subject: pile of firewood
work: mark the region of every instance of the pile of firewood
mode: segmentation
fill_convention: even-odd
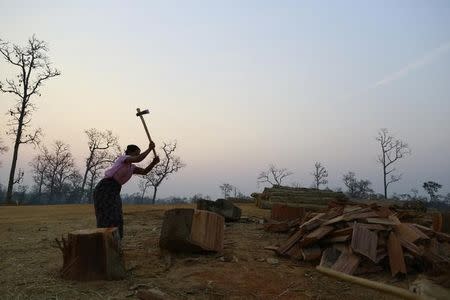
[[[432,269],[436,271],[448,271],[450,266],[450,234],[435,231],[430,228],[414,223],[401,222],[396,213],[388,208],[374,204],[370,205],[345,202],[331,201],[327,210],[319,213],[306,213],[301,220],[290,220],[287,227],[294,227],[293,233],[286,241],[275,250],[280,255],[308,261],[320,260],[320,265],[348,274],[360,274],[379,271],[389,268],[393,276],[404,274],[414,269],[420,271],[427,269]]]

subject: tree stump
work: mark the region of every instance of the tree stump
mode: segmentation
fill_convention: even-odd
[[[115,228],[102,228],[79,230],[69,233],[67,239],[62,238],[62,241],[56,240],[63,254],[63,266],[61,270],[61,276],[65,279],[82,281],[99,280],[112,280],[123,279],[126,273],[120,244],[120,238],[118,230]]]
[[[212,251],[217,252],[223,250],[224,226],[224,218],[218,214],[204,210],[184,209],[172,209],[165,212],[161,233],[159,245],[163,249],[176,252],[191,252]]]

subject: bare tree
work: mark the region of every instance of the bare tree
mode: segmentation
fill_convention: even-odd
[[[343,181],[346,187],[348,188],[347,193],[351,198],[361,199],[365,199],[369,197],[374,191],[370,188],[371,184],[372,183],[368,180],[357,180],[355,174],[355,173],[350,171],[346,174],[343,175]]]
[[[64,185],[67,181],[69,181],[75,169],[74,159],[70,151],[69,145],[68,145],[61,141],[56,141],[53,148],[53,152],[49,152],[45,160],[48,164],[45,174],[45,179],[44,183],[49,193],[49,197],[50,201],[53,201],[56,194],[61,192]]]
[[[178,172],[182,168],[186,165],[181,161],[180,157],[173,155],[177,147],[177,142],[173,143],[164,143],[162,149],[164,153],[164,157],[162,158],[160,163],[155,166],[148,174],[143,176],[143,180],[149,183],[153,188],[153,192],[152,203],[155,203],[156,196],[158,188],[163,181],[168,178],[170,174]],[[145,190],[142,195],[145,196]]]
[[[376,139],[380,144],[381,149],[381,153],[378,157],[378,161],[382,166],[383,174],[384,192],[384,196],[387,200],[387,190],[389,185],[400,180],[402,175],[401,174],[397,175],[393,174],[396,170],[393,165],[400,159],[411,153],[408,144],[402,141],[391,136],[386,128],[382,128],[378,133],[378,137]],[[390,178],[386,179],[389,174]]]
[[[84,131],[88,137],[88,142],[89,154],[86,160],[86,167],[81,188],[81,192],[84,193],[86,183],[88,179],[88,175],[90,174],[90,184],[88,198],[90,200],[92,196],[92,191],[95,180],[98,177],[99,171],[107,167],[107,163],[113,162],[114,158],[118,156],[120,149],[118,143],[118,138],[109,130],[102,132],[96,129],[92,128]]]
[[[437,194],[440,188],[441,190],[442,186],[442,185],[436,182],[433,181],[423,182],[423,189],[428,193],[430,197],[430,201],[437,201],[439,198],[438,194]]]
[[[114,160],[118,155],[118,153],[111,151],[105,150],[97,152],[91,157],[89,171],[88,176],[89,174],[89,189],[87,195],[88,200],[90,203],[92,202],[93,190],[101,176],[101,171],[107,168]],[[83,188],[81,188],[81,192],[83,193]]]
[[[314,182],[313,183],[316,189],[319,189],[320,185],[329,183],[328,182],[327,178],[328,176],[328,172],[324,166],[322,166],[320,162],[316,162],[315,164],[315,168],[313,173],[310,174],[312,174],[314,178]]]
[[[284,179],[289,176],[293,174],[293,173],[289,171],[285,168],[278,168],[272,164],[271,163],[268,170],[266,171],[262,171],[259,175],[257,179],[258,184],[262,183],[268,183],[272,185],[272,186],[277,185],[281,185],[283,180]]]
[[[3,144],[3,141],[0,137],[0,154],[2,154],[8,151],[8,147]],[[1,160],[0,163],[0,168],[2,164],[1,165]]]
[[[38,144],[41,134],[40,128],[27,134],[27,129],[30,125],[32,114],[36,107],[32,100],[35,95],[41,96],[40,87],[49,79],[60,75],[59,71],[53,68],[46,53],[48,50],[46,43],[38,39],[33,35],[28,41],[27,45],[23,47],[6,42],[0,39],[0,53],[7,63],[18,69],[17,79],[6,79],[4,83],[0,81],[0,92],[13,94],[17,99],[17,104],[9,110],[10,119],[9,124],[11,130],[7,133],[16,137],[15,138],[12,163],[9,178],[6,199],[7,203],[12,203],[12,195],[14,182],[14,178],[20,145],[29,143]]]
[[[16,175],[16,176],[13,181],[13,184],[19,184],[23,182],[24,174],[24,173],[23,169],[20,169],[20,167]]]
[[[139,202],[143,203],[145,195],[146,192],[148,188],[152,186],[152,182],[144,179],[145,180],[140,180],[138,183],[138,187],[141,193],[141,201]]]
[[[233,187],[234,188],[236,192],[236,190],[233,185],[232,185],[228,183],[223,183],[223,184],[219,186],[219,187],[224,195],[224,198],[226,199],[231,195],[229,194],[233,191]]]
[[[301,183],[298,181],[294,181],[293,183],[292,181],[290,186],[296,188],[301,188]]]
[[[39,154],[35,156],[31,162],[30,163],[31,169],[32,167],[33,178],[38,195],[37,196],[37,197],[39,201],[42,195],[42,190],[44,183],[45,176],[47,169],[49,165],[47,160],[45,159],[49,158],[49,154],[47,148],[43,147],[42,147]]]

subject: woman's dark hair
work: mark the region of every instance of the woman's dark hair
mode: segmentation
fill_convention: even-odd
[[[127,155],[131,154],[131,153],[136,151],[140,151],[140,148],[138,146],[131,144],[129,145],[128,145],[125,151],[126,156]]]

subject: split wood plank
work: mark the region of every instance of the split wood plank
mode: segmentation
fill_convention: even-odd
[[[375,262],[377,258],[377,250],[378,238],[377,234],[369,230],[364,227],[359,225],[359,223],[355,223],[353,230],[352,238],[351,247],[354,251],[363,255]]]
[[[405,274],[406,274],[406,266],[403,253],[402,247],[400,242],[397,236],[394,232],[391,232],[388,239],[388,250],[389,262],[392,276],[395,276],[400,273]]]
[[[352,234],[353,230],[353,226],[349,227],[348,227],[340,229],[334,231],[329,235],[330,237],[345,236],[351,234]]]
[[[438,232],[442,231],[443,220],[442,215],[441,213],[434,213],[433,216],[432,226],[433,230]]]
[[[304,236],[300,241],[299,244],[301,247],[305,247],[315,243],[316,242],[334,230],[334,227],[330,226],[322,226]]]
[[[337,260],[333,265],[331,268],[332,269],[343,273],[352,275],[358,267],[360,263],[360,257],[352,253],[347,252],[349,253],[341,253],[341,254]]]
[[[321,239],[321,243],[327,244],[340,243],[345,242],[350,240],[352,235],[350,234],[349,234],[345,236],[338,236],[322,240]]]
[[[297,232],[290,236],[288,240],[276,250],[279,255],[283,255],[291,248],[302,238],[304,234],[304,230],[301,229],[297,231]]]
[[[397,223],[389,219],[385,218],[367,218],[364,220],[368,223],[375,224],[389,225],[392,226],[397,224]]]
[[[379,231],[388,230],[388,227],[384,225],[380,224],[373,224],[359,223],[359,225],[365,227],[366,229]]]
[[[420,239],[421,237],[422,236],[417,233],[417,230],[412,229],[411,227],[405,224],[398,224],[394,226],[394,230],[397,235],[406,241],[410,242],[408,243],[413,243]]]
[[[383,218],[388,218],[389,216],[394,214],[389,208],[385,207],[377,207],[376,211],[378,215],[378,217]]]
[[[397,235],[401,245],[412,254],[416,257],[420,257],[423,256],[423,250],[413,243],[409,241],[400,235]]]

